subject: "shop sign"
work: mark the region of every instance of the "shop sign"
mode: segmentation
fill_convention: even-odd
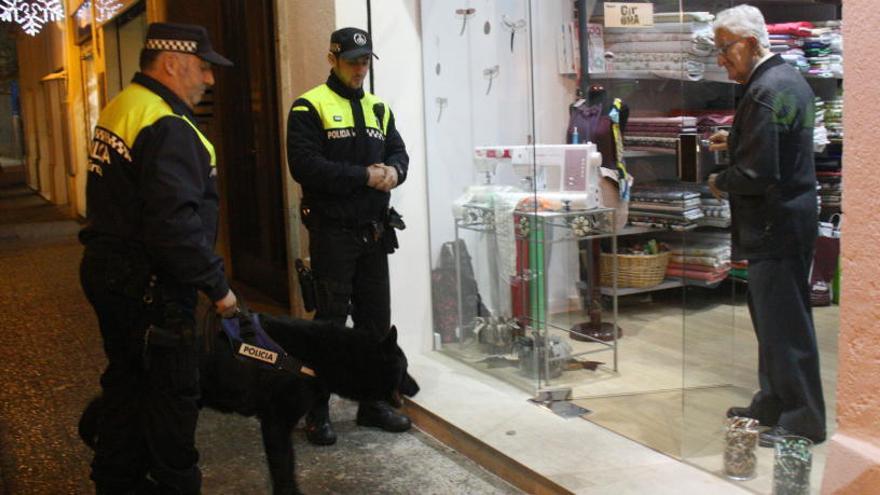
[[[606,2],[604,5],[604,23],[605,27],[613,27],[636,28],[653,26],[653,3],[636,3],[614,2]]]

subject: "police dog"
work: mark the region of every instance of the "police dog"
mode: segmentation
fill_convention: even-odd
[[[223,412],[257,417],[260,423],[263,442],[275,495],[299,494],[294,471],[294,455],[292,431],[298,422],[311,408],[318,393],[325,390],[349,399],[361,401],[385,400],[400,406],[400,395],[414,396],[420,388],[407,372],[407,359],[398,344],[396,327],[392,327],[384,340],[378,343],[366,330],[350,328],[332,323],[261,314],[259,320],[268,335],[290,355],[307,366],[304,373],[270,369],[235,356],[228,338],[214,318],[204,318],[201,325],[200,368],[201,405]],[[100,396],[89,403],[80,420],[79,433],[85,443],[94,448],[101,402]]]

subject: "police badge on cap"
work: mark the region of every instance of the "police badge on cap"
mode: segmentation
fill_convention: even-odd
[[[369,33],[363,30],[352,27],[346,27],[338,30],[332,33],[330,40],[330,52],[335,54],[340,57],[350,60],[369,54],[378,59],[376,55],[372,50],[372,43]]]

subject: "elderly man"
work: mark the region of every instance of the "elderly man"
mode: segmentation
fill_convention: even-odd
[[[85,248],[81,269],[81,284],[97,315],[108,364],[101,378],[104,409],[98,429],[91,475],[98,494],[151,493],[198,494],[201,480],[194,437],[198,411],[198,370],[193,335],[197,289],[208,295],[219,313],[232,313],[237,301],[225,278],[222,259],[214,253],[219,208],[216,186],[216,158],[213,146],[195,124],[193,110],[214,80],[211,64],[231,66],[231,62],[212,50],[207,31],[201,26],[151,23],[140,59],[141,73],[101,111],[90,152],[87,188],[88,222],[79,237]]]
[[[768,36],[763,16],[756,7],[741,5],[718,13],[714,26],[718,64],[726,69],[730,79],[745,86],[730,132],[712,135],[712,150],[729,150],[730,167],[709,177],[709,185],[716,195],[728,193],[731,201],[734,258],[748,260],[748,304],[759,347],[759,390],[748,407],[731,407],[727,415],[755,418],[770,429],[761,434],[761,446],[769,447],[783,435],[796,434],[820,443],[826,438],[825,413],[816,340],[810,304],[808,277],[817,230],[817,196],[813,151],[814,95],[804,78],[778,55],[770,53]]]

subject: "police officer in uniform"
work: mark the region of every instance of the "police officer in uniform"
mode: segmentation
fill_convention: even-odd
[[[390,108],[379,98],[362,90],[373,56],[370,34],[360,29],[349,27],[332,32],[328,57],[331,72],[325,84],[313,88],[294,101],[288,119],[288,162],[292,176],[303,188],[301,211],[302,219],[309,232],[311,267],[315,279],[317,319],[327,319],[343,324],[350,312],[356,329],[370,331],[380,341],[390,329],[390,293],[387,255],[396,247],[394,212],[389,209],[390,191],[405,181],[409,160]],[[356,423],[396,432],[409,430],[410,419],[385,402],[360,403]],[[308,441],[320,445],[335,444],[336,436],[329,421],[328,394],[322,398],[307,416],[306,429]]]
[[[216,185],[216,158],[213,146],[196,126],[193,109],[214,81],[211,65],[232,66],[230,61],[213,51],[206,28],[192,25],[151,23],[140,59],[140,69],[131,82],[101,113],[90,152],[87,188],[88,218],[79,238],[85,247],[81,268],[81,284],[96,313],[108,362],[101,379],[103,400],[91,476],[98,494],[149,493],[198,494],[201,482],[194,436],[197,418],[198,372],[193,332],[197,289],[208,296],[220,314],[233,314],[237,303],[224,274],[222,259],[213,252],[219,212]]]

